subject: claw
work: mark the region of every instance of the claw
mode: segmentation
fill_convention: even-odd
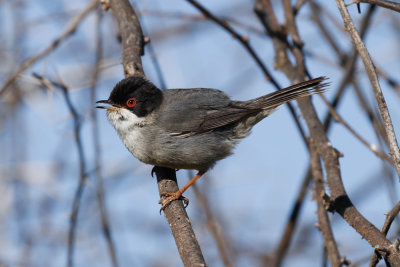
[[[160,209],[160,214],[172,201],[179,200],[183,200],[184,204],[184,208],[186,208],[187,207],[189,203],[189,199],[183,196],[181,192],[178,191],[174,193],[168,192],[163,193],[159,202],[162,206]],[[166,198],[163,198],[164,197]]]

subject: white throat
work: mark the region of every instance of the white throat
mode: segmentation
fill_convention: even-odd
[[[118,133],[123,142],[130,152],[137,158],[142,161],[146,163],[151,163],[151,157],[144,141],[146,137],[145,134],[145,129],[148,124],[152,123],[152,116],[140,117],[137,116],[133,113],[128,110],[123,108],[108,110],[107,114],[110,122],[114,127]]]
[[[122,135],[125,135],[136,127],[142,127],[147,124],[148,124],[148,120],[146,120],[146,117],[139,117],[137,116],[132,112],[124,108],[118,108],[120,109],[116,109],[108,110],[107,113],[108,119],[110,122],[114,127],[122,138],[121,134]]]

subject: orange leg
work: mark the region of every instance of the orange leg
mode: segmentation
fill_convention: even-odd
[[[167,197],[162,200],[159,201],[160,204],[162,204],[162,206],[160,210],[160,212],[164,210],[172,201],[182,199],[180,200],[184,200],[185,207],[188,205],[189,201],[189,200],[181,195],[197,180],[205,173],[199,171],[188,183],[176,192],[175,193],[167,192],[163,193],[162,196],[163,197]]]

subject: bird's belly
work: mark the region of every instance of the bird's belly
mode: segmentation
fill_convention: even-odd
[[[205,171],[209,169],[218,161],[230,155],[236,142],[226,138],[225,136],[212,133],[205,134],[187,137],[186,138],[174,137],[167,135],[157,135],[157,143],[160,149],[155,149],[154,153],[155,165],[179,169],[194,169],[202,171]]]

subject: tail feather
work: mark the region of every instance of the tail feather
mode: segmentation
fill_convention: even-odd
[[[299,83],[278,91],[260,97],[249,101],[246,101],[242,104],[248,104],[247,107],[252,108],[260,108],[266,110],[275,108],[280,105],[295,99],[311,95],[325,92],[327,87],[330,84],[326,82],[325,83],[321,83],[329,78],[323,77],[317,78]]]

